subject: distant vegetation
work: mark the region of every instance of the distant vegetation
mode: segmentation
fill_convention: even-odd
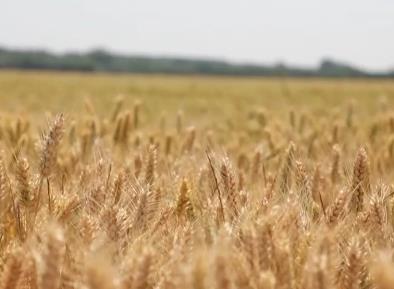
[[[323,60],[318,68],[314,69],[291,67],[281,64],[271,66],[267,66],[247,64],[237,65],[223,61],[162,57],[129,56],[113,54],[103,50],[96,50],[86,53],[80,53],[55,54],[44,51],[34,50],[20,50],[4,49],[0,48],[0,69],[10,68],[25,69],[63,70],[68,71],[94,71],[140,73],[196,74],[220,75],[259,76],[294,76],[313,77],[317,76],[326,77],[394,77],[394,70],[390,72],[372,73],[344,64],[329,60]]]

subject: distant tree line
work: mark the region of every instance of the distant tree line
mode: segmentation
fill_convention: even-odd
[[[55,54],[44,51],[24,50],[17,50],[0,48],[0,69],[14,68],[15,69],[40,69],[47,70],[80,71],[137,73],[191,74],[223,75],[248,76],[285,76],[322,77],[394,77],[394,70],[390,72],[374,73],[367,72],[357,68],[330,60],[323,60],[318,68],[314,69],[291,67],[281,64],[271,66],[253,65],[246,64],[242,65],[233,64],[221,61],[158,57],[130,56],[120,55],[110,53],[103,50],[96,50],[86,53],[77,53]]]

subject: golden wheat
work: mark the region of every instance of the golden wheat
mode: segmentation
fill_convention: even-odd
[[[219,118],[200,119],[186,106],[181,109],[175,108],[157,118],[148,115],[158,110],[141,101],[130,102],[127,96],[119,96],[106,114],[99,114],[94,101],[86,98],[84,113],[55,115],[40,142],[40,123],[44,118],[9,113],[0,119],[0,283],[2,288],[59,289],[103,288],[112,289],[208,289],[212,288],[289,289],[389,289],[394,288],[394,203],[393,168],[394,111],[386,110],[363,121],[364,114],[357,110],[357,102],[344,103],[339,107],[329,106],[321,112],[308,105],[301,111],[293,106],[284,114],[261,107],[241,111],[230,118],[223,113]]]

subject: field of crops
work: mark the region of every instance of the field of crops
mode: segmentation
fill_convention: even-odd
[[[394,80],[338,80],[265,78],[229,78],[193,76],[143,76],[2,71],[0,77],[0,288],[51,289],[146,289],[234,289],[238,288],[265,289],[394,289]]]

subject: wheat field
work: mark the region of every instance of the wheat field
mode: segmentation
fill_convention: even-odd
[[[0,288],[53,289],[145,289],[226,289],[230,288],[273,289],[394,289],[394,82],[389,80],[352,80],[228,78],[192,76],[144,76],[3,71],[0,75],[0,214]]]

